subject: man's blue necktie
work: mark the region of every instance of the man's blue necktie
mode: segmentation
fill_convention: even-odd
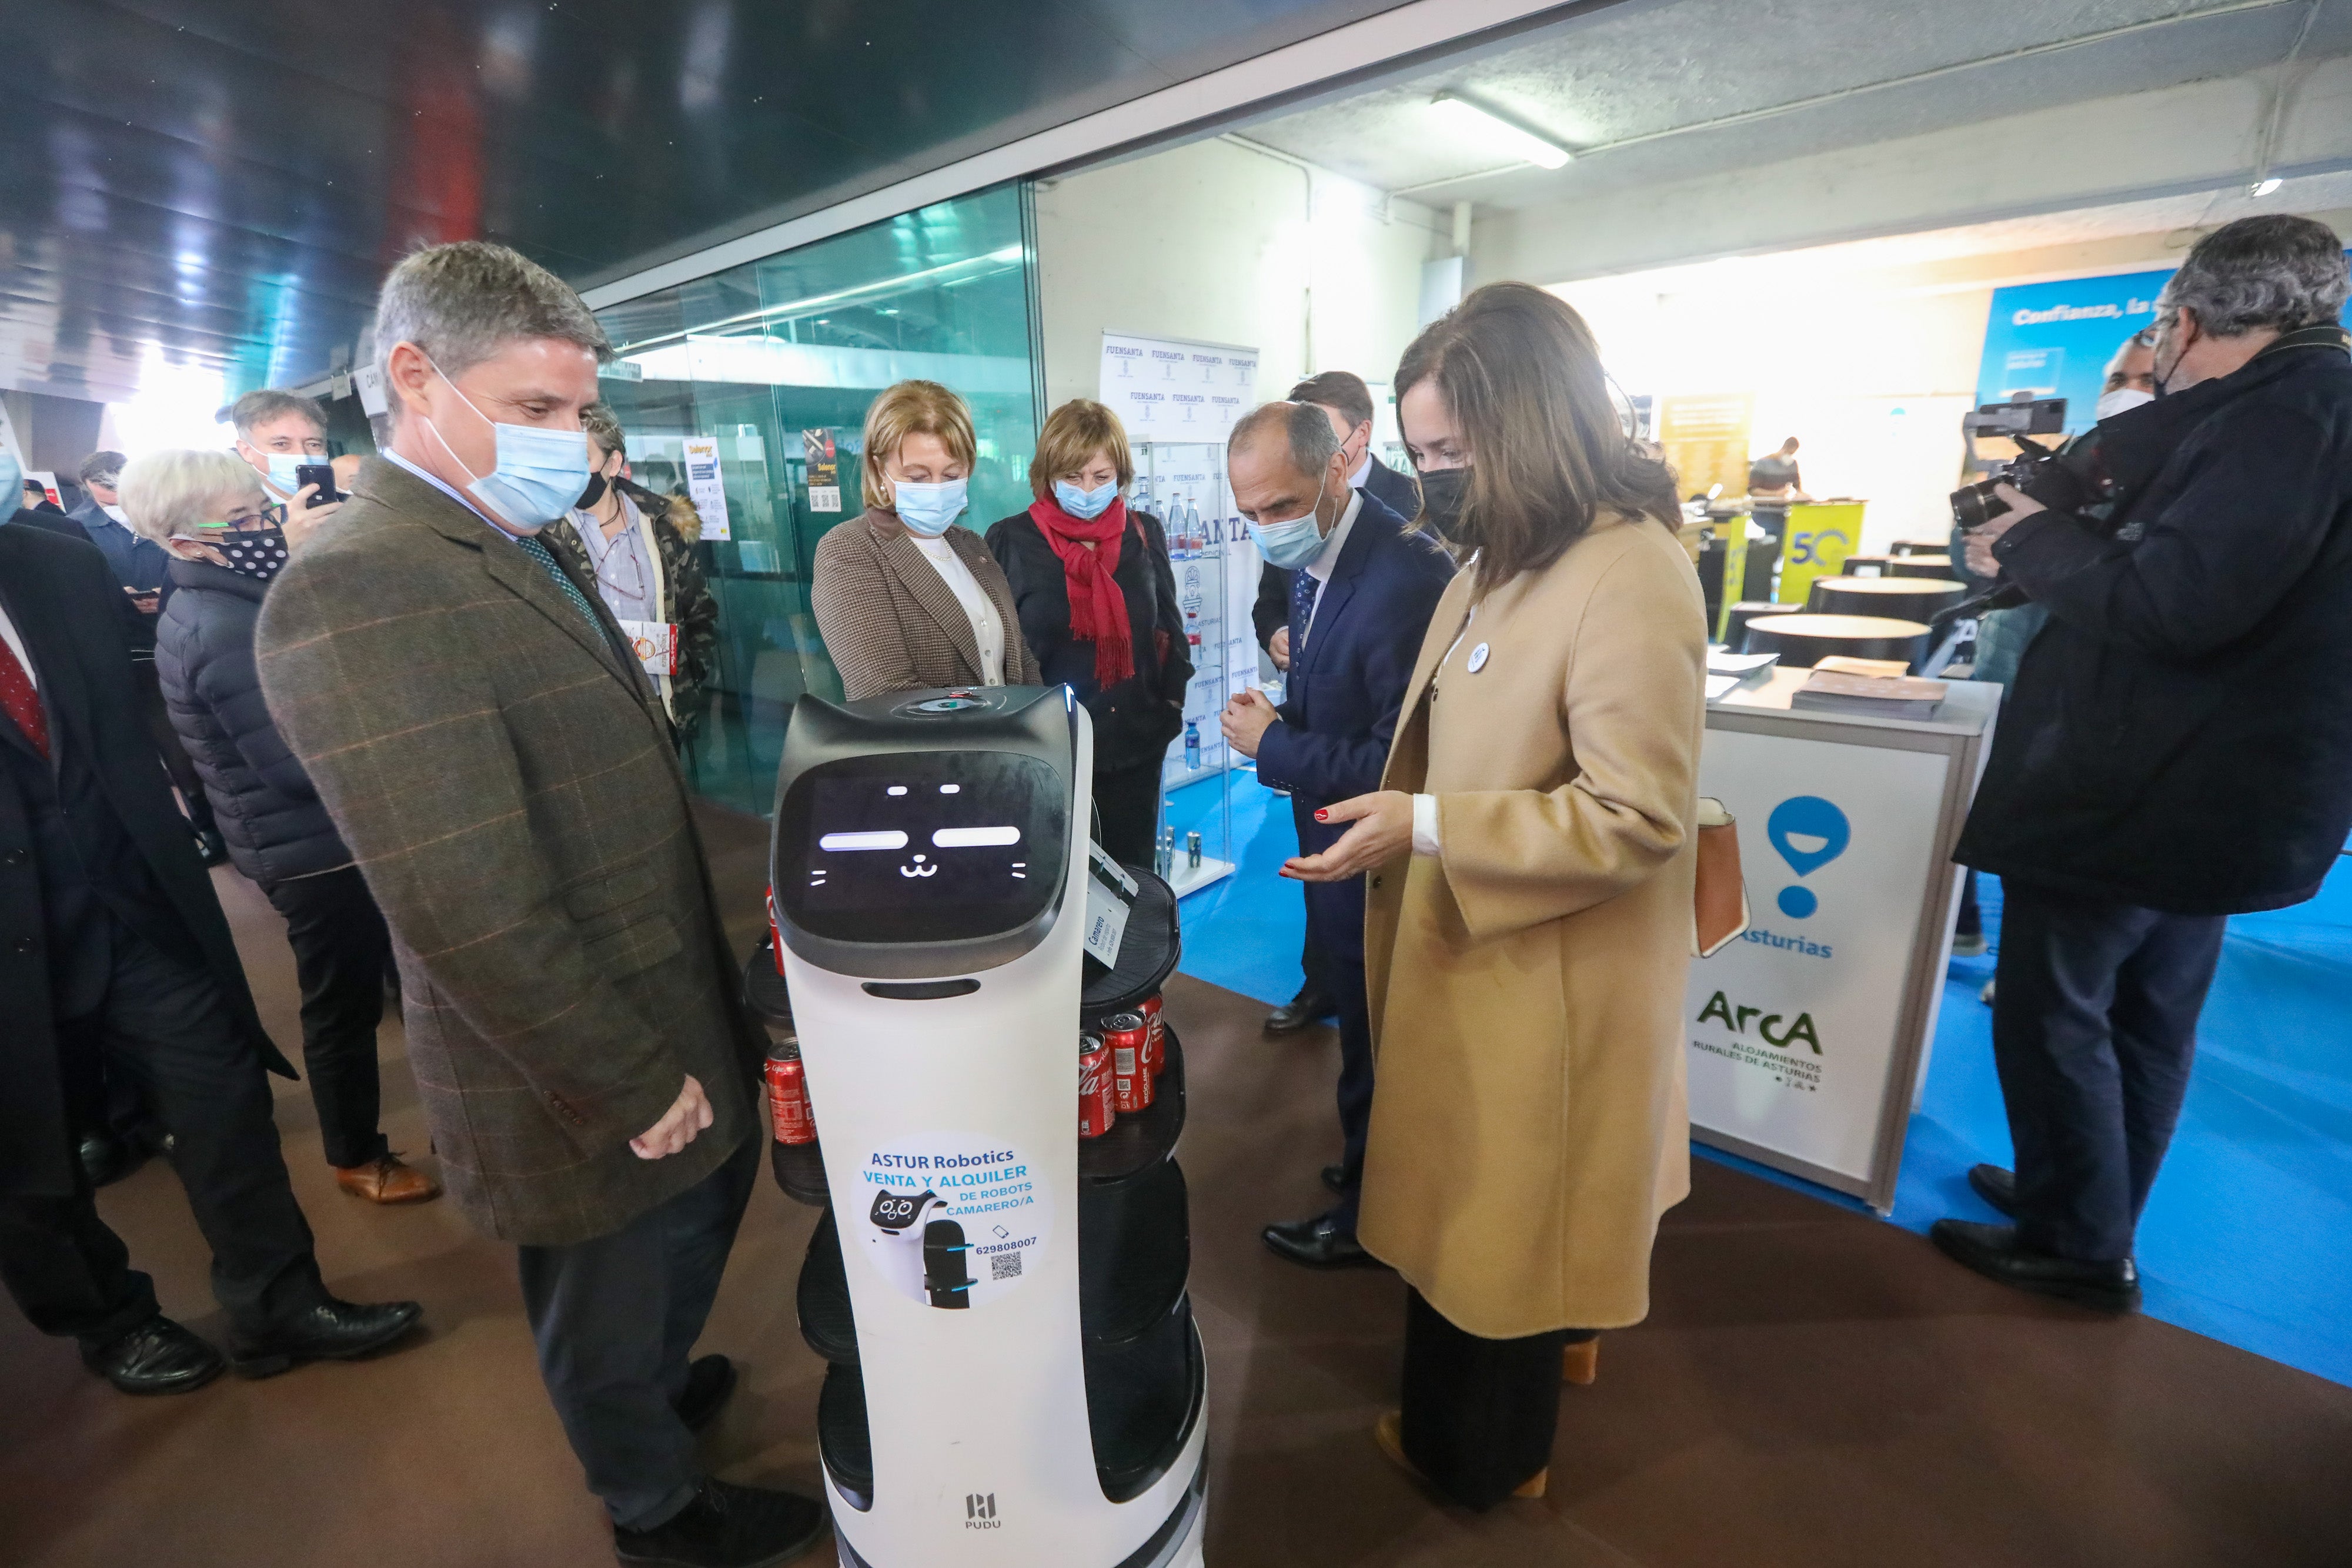
[[[1312,573],[1300,568],[1292,573],[1289,615],[1291,661],[1295,669],[1302,656],[1319,584]]]

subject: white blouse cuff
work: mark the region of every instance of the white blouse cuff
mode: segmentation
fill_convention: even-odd
[[[1412,798],[1412,852],[1416,854],[1433,857],[1441,855],[1442,848],[1439,833],[1439,819],[1436,797],[1429,794],[1415,794]]]

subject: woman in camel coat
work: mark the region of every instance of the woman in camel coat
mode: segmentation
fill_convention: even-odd
[[[1375,1432],[1389,1454],[1452,1500],[1475,1508],[1542,1492],[1553,1437],[1564,1344],[1643,1318],[1657,1217],[1688,1190],[1682,1007],[1692,931],[1696,783],[1704,714],[1704,599],[1676,536],[1672,471],[1619,430],[1590,329],[1563,301],[1521,284],[1480,288],[1413,343],[1396,375],[1403,434],[1423,481],[1426,517],[1475,554],[1440,603],[1424,641],[1380,792],[1328,808],[1328,820],[1357,823],[1331,850],[1285,868],[1308,880],[1369,871],[1366,958],[1378,1064],[1359,1239],[1411,1284],[1402,1409]]]

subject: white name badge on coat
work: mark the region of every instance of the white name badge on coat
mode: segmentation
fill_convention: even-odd
[[[648,674],[673,675],[677,673],[677,650],[678,627],[675,624],[619,620],[617,623],[623,634],[630,640],[633,651]]]

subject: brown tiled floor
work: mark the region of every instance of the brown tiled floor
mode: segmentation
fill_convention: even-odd
[[[1598,1385],[1566,1391],[1550,1497],[1475,1518],[1433,1506],[1380,1460],[1365,1433],[1392,1389],[1402,1292],[1387,1275],[1309,1276],[1271,1260],[1254,1239],[1264,1220],[1311,1212],[1330,1146],[1331,1038],[1276,1045],[1256,1032],[1262,1007],[1210,986],[1177,980],[1168,1008],[1188,1047],[1192,1119],[1181,1152],[1193,1196],[1194,1300],[1212,1362],[1211,1568],[1531,1564],[1700,1568],[2345,1564],[2352,1562],[2352,1392],[2153,1321],[2111,1322],[2012,1295],[1946,1265],[1916,1237],[1707,1163],[1661,1239],[1651,1322],[1605,1338]],[[0,1310],[0,1563],[82,1568],[596,1564],[611,1562],[607,1539],[536,1380],[507,1249],[471,1236],[446,1207],[373,1211],[332,1190],[304,1091],[285,1085],[278,1104],[289,1160],[332,1284],[350,1296],[416,1295],[426,1302],[431,1333],[400,1354],[160,1401],[126,1400],[82,1373],[69,1344],[43,1340]],[[707,1446],[711,1462],[732,1479],[814,1484],[813,1413],[821,1366],[798,1339],[790,1291],[814,1216],[763,1185],[745,1225],[707,1343],[743,1360],[746,1381]],[[155,1165],[105,1194],[104,1206],[174,1313],[217,1335],[202,1249],[170,1172]],[[295,1041],[291,965],[268,904],[226,873],[220,883],[271,1027]],[[712,818],[717,875],[745,945],[757,926],[762,841],[755,824]],[[384,1031],[387,1122],[396,1145],[425,1146],[394,1027]]]

